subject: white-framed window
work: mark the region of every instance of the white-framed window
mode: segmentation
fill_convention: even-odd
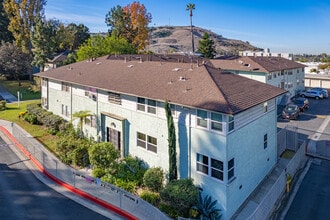
[[[211,158],[211,176],[222,181],[224,180],[223,173],[224,168],[223,166],[223,162],[215,159]]]
[[[228,116],[228,131],[230,131],[234,130],[234,116]]]
[[[175,116],[176,114],[176,106],[173,104],[169,104],[171,110],[172,116]]]
[[[108,95],[108,101],[111,103],[121,105],[121,98],[120,94],[112,92],[109,92]]]
[[[234,128],[234,116],[229,116],[231,115],[225,116],[220,113],[210,112],[203,110],[201,110],[197,109],[196,114],[196,123],[197,127],[203,128],[214,131],[219,132],[223,132],[227,130],[228,132],[232,131]],[[225,130],[226,126],[227,124],[227,129],[226,128]]]
[[[270,73],[268,74],[267,75],[267,80],[271,80],[272,78],[272,74]]]
[[[222,122],[223,124],[222,114],[215,113],[211,112],[211,129],[214,130],[219,131],[223,131],[223,126]]]
[[[147,150],[149,151],[153,151],[151,152],[157,153],[157,138],[151,136],[147,136]]]
[[[196,168],[197,172],[200,172],[211,177],[219,180],[224,181],[224,165],[223,161],[218,160],[207,156],[202,154],[197,153],[196,162]]]
[[[207,111],[201,110],[197,110],[197,125],[201,127],[207,128]]]
[[[137,110],[141,111],[145,111],[145,98],[138,97],[137,100]]]
[[[266,101],[263,106],[264,110],[264,112],[265,114],[268,110],[268,103]]]
[[[148,108],[147,109],[148,113],[156,114],[156,102],[157,101],[148,99],[147,104],[148,102]]]
[[[147,111],[147,112],[152,114],[156,114],[156,110],[157,102],[155,100],[147,99],[139,97],[137,99],[137,110],[142,111]]]
[[[70,85],[68,83],[62,82],[61,86],[61,90],[67,92],[71,91],[70,90]]]
[[[234,158],[232,158],[232,159],[228,161],[228,181],[232,179],[232,177],[233,179],[235,175],[234,170]]]
[[[62,110],[61,114],[64,116],[68,117],[70,114],[69,107],[63,104],[62,105]]]
[[[97,127],[96,116],[94,115],[90,116],[89,115],[86,121],[85,119],[85,124],[91,127],[96,128]]]
[[[265,134],[264,135],[264,139],[263,144],[264,142],[264,149],[266,149],[268,144],[268,137],[267,133]]]
[[[140,133],[142,132],[137,132],[137,146],[140,147],[144,148],[145,150],[146,146],[146,134]]]
[[[209,167],[208,157],[204,155],[197,153],[196,167],[197,171],[201,172],[207,175],[208,175],[208,171]]]
[[[49,81],[45,78],[42,78],[42,86],[47,87],[47,81]]]
[[[137,132],[137,146],[145,149],[152,152],[157,153],[157,138],[150,136],[140,132]]]
[[[94,101],[98,100],[97,99],[97,92],[96,88],[86,87],[85,88],[85,96],[93,100]]]

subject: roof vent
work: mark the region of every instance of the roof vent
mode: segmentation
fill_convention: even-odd
[[[100,62],[95,63],[98,65],[102,63]]]
[[[66,69],[70,70],[74,69],[70,66]]]
[[[186,77],[184,76],[180,76],[179,80],[182,81],[186,81]]]
[[[172,69],[172,71],[180,71],[182,69],[180,68],[176,68]]]
[[[129,65],[126,67],[131,68],[135,65]]]
[[[255,71],[259,70],[259,68],[253,68],[253,71]]]
[[[244,66],[249,67],[250,67],[250,64],[245,63]]]
[[[243,64],[243,61],[241,60],[237,61],[241,64]]]

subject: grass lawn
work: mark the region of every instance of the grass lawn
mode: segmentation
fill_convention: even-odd
[[[20,112],[24,112],[26,111],[26,107],[28,104],[39,103],[40,103],[40,100],[31,100],[33,101],[28,101],[20,102],[20,106],[18,108],[18,103],[7,103],[6,106],[6,110],[4,111],[0,111],[0,119],[1,119],[13,122],[17,124],[38,140],[46,147],[50,150],[53,151],[53,150],[55,146],[54,141],[57,137],[52,135],[48,133],[44,127],[39,125],[32,125],[24,120],[19,118],[18,116]]]
[[[291,150],[286,149],[282,154],[281,156],[282,158],[291,159],[295,154],[295,152]]]
[[[21,95],[21,99],[22,101],[29,100],[41,99],[41,93],[39,92],[35,92],[31,91],[31,87],[32,85],[30,81],[26,80],[22,80],[21,82],[21,86],[19,86],[18,81],[14,80],[7,80],[6,78],[2,77],[0,77],[0,86],[4,87],[5,89],[16,97],[17,97],[17,92],[19,91]]]

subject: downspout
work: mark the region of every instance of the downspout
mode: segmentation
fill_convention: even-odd
[[[99,125],[99,118],[98,111],[99,113],[98,108],[98,97],[99,91],[97,88],[96,93],[97,91],[96,95],[97,93],[96,102],[96,117],[95,115],[96,119],[95,117],[96,123],[96,130],[97,130],[96,134],[96,138],[99,143],[99,130],[100,132]]]
[[[191,114],[189,109],[188,111],[189,123],[188,127],[189,125],[188,132],[188,178],[191,178]]]
[[[73,92],[72,91],[73,87],[71,82],[70,86],[71,84],[70,93],[70,114],[71,112],[70,116],[70,120],[74,119],[73,118],[72,114],[73,116],[72,110],[73,112]]]

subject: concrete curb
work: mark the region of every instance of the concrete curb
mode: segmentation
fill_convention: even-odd
[[[57,185],[68,190],[76,195],[77,195],[92,202],[109,210],[118,214],[126,219],[130,220],[134,220],[138,219],[138,218],[127,212],[121,209],[95,197],[62,181],[58,179],[51,174],[47,172],[41,164],[19,143],[18,142],[7,129],[2,126],[0,126],[0,132],[1,132],[6,136],[7,142],[9,141],[15,145],[21,153],[23,153],[29,160],[31,162],[36,166],[41,173],[45,175],[48,179],[53,181]],[[27,166],[30,168],[31,170],[31,166]],[[38,180],[40,176],[38,175]],[[14,152],[17,153],[17,151]]]

